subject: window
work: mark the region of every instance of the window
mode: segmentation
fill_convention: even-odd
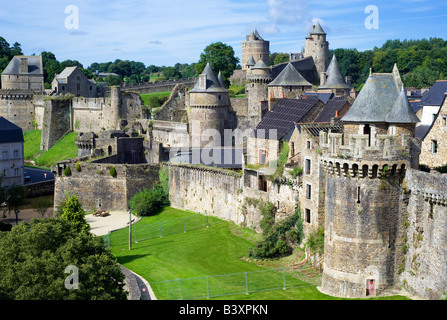
[[[291,149],[290,147],[291,151],[291,156],[295,155],[295,143],[293,142],[291,142]]]
[[[77,83],[77,89],[79,92],[80,88],[80,83]]]
[[[437,140],[432,140],[432,153],[437,154],[438,152],[438,145]]]
[[[89,87],[90,91],[92,91],[92,86]]]
[[[4,160],[8,159],[8,151],[3,151],[3,158]]]
[[[65,86],[62,86],[62,91],[64,91],[65,90]]]
[[[396,133],[396,126],[393,125],[389,127],[389,134],[391,135],[395,135]]]
[[[18,150],[14,150],[14,158],[19,158],[19,151]]]
[[[360,201],[361,187],[359,186],[357,189],[357,202],[359,205]]]
[[[8,177],[8,169],[4,169],[3,171],[3,175],[4,177]]]
[[[259,150],[259,164],[262,165],[266,164],[267,162],[267,151],[263,149]]]
[[[443,115],[442,118],[442,126],[447,126],[447,115]]]
[[[309,159],[305,159],[305,174],[310,174],[311,172],[311,160]]]
[[[15,176],[19,176],[19,168],[15,168],[14,170],[14,174]]]
[[[311,186],[310,184],[306,184],[306,199],[311,199]]]
[[[311,223],[311,210],[309,209],[305,209],[305,218],[307,223]]]
[[[307,149],[311,149],[311,142],[310,141],[306,141],[306,147]]]

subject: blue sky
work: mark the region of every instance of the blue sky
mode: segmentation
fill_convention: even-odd
[[[178,62],[187,63],[197,62],[202,51],[210,43],[221,41],[232,46],[237,56],[241,57],[241,43],[253,28],[257,28],[263,38],[270,41],[270,52],[300,52],[304,45],[304,39],[315,21],[319,21],[327,33],[331,49],[342,48],[356,48],[361,51],[381,46],[387,39],[417,39],[435,37],[446,39],[447,27],[447,1],[443,0],[244,0],[216,0],[212,1],[194,0],[89,0],[52,1],[48,0],[30,1],[19,0],[6,2],[2,0],[0,15],[0,34],[10,43],[19,42],[25,54],[39,54],[43,51],[52,51],[59,61],[69,59],[78,60],[86,67],[95,62],[105,62],[117,59],[141,61],[148,65],[173,65]],[[365,13],[365,7],[374,5],[378,10],[378,29],[365,28],[365,22],[372,12]],[[64,12],[68,6],[74,6],[78,9],[79,26],[72,25],[73,11]]]

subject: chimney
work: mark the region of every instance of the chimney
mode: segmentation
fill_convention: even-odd
[[[19,73],[22,74],[28,74],[28,59],[26,58],[20,58],[20,66]]]
[[[320,72],[320,86],[324,86],[326,83],[326,72]]]

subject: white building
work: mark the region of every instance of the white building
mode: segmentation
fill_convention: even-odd
[[[24,183],[24,142],[22,129],[4,118],[0,116],[0,175],[2,178],[2,186],[7,187],[14,184],[23,185]]]

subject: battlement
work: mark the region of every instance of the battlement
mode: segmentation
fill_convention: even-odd
[[[371,136],[364,134],[354,134],[348,135],[341,133],[324,132],[322,130],[319,137],[321,150],[324,157],[328,157],[346,159],[352,159],[368,161],[411,161],[410,148],[411,137],[407,135],[378,134],[374,136],[374,141],[371,141]]]
[[[19,100],[28,99],[32,99],[34,94],[34,92],[29,90],[0,90],[0,99],[3,100],[8,100],[21,99]]]
[[[411,161],[410,148],[410,137],[405,135],[401,136],[395,135],[375,135],[375,145],[370,145],[369,141],[370,135],[355,134],[346,136],[342,133],[320,132],[321,164],[324,169],[328,174],[356,178],[379,178],[394,177],[399,178],[404,177],[405,171],[410,165]]]

